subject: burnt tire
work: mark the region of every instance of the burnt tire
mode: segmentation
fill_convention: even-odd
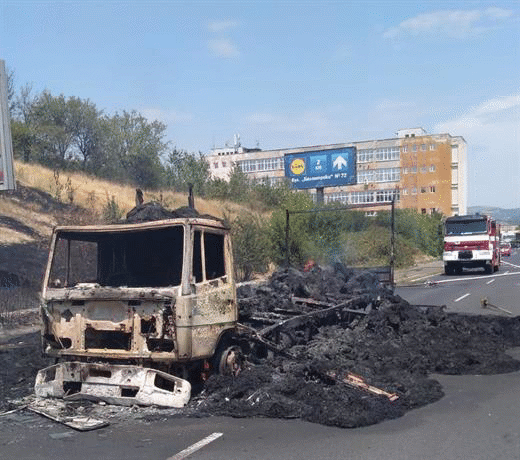
[[[213,359],[213,368],[215,372],[221,375],[236,376],[242,371],[244,363],[244,356],[240,347],[232,344],[227,346],[219,347]]]

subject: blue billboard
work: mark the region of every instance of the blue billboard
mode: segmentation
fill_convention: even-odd
[[[290,179],[292,187],[299,189],[330,187],[345,185],[355,184],[357,179],[356,174],[356,147],[345,147],[335,149],[311,151],[295,154],[288,154],[284,156],[285,176]]]

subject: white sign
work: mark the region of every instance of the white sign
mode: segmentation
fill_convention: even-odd
[[[333,160],[333,168],[336,169],[341,170],[343,167],[347,168],[347,161],[343,156],[339,155]]]
[[[10,124],[10,120],[8,108],[7,83],[7,77],[5,61],[0,60],[0,190],[15,190],[16,186],[14,176],[13,157],[12,142]]]

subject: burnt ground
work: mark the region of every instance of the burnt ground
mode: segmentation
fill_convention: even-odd
[[[165,417],[222,415],[236,417],[255,417],[298,418],[311,422],[340,427],[359,427],[402,416],[406,411],[438,401],[443,395],[442,387],[435,378],[435,374],[495,374],[520,370],[520,363],[507,354],[508,349],[520,345],[520,318],[488,315],[467,315],[448,313],[441,307],[411,305],[380,286],[373,275],[335,267],[307,273],[294,270],[276,272],[264,285],[246,285],[239,288],[240,322],[264,332],[263,336],[271,342],[278,341],[283,353],[260,353],[257,348],[249,357],[246,367],[237,377],[213,375],[205,383],[200,392],[194,394],[188,406],[182,410],[148,408],[132,409],[93,405],[92,410],[98,417],[109,416],[120,420],[126,417],[148,420]],[[34,332],[5,340],[0,346],[0,409],[4,411],[21,405],[20,399],[31,394],[37,370],[53,363],[41,356],[39,334]],[[331,370],[341,377],[347,372],[362,376],[366,383],[398,395],[398,399],[394,401],[339,382],[326,376]],[[273,327],[276,321],[297,317],[302,314],[346,303],[348,309],[332,309],[329,313],[311,316],[302,321],[287,321],[283,327]]]

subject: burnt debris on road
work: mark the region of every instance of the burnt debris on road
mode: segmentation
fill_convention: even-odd
[[[406,411],[437,401],[443,396],[442,386],[434,379],[434,374],[494,374],[520,370],[520,362],[507,355],[508,348],[520,345],[520,322],[518,318],[498,315],[467,315],[448,313],[441,307],[412,305],[381,286],[373,273],[355,271],[338,265],[305,272],[293,269],[276,271],[265,283],[241,285],[238,289],[240,319],[247,354],[240,373],[235,376],[214,374],[201,384],[186,407],[181,409],[146,408],[143,412],[119,407],[117,414],[139,418],[220,415],[236,417],[257,417],[296,418],[327,425],[342,427],[359,427],[402,416]],[[26,403],[22,398],[32,395],[35,373],[50,361],[41,357],[39,335],[33,333],[11,339],[0,345],[0,408],[5,411]],[[92,414],[100,418],[108,406],[85,402]]]

